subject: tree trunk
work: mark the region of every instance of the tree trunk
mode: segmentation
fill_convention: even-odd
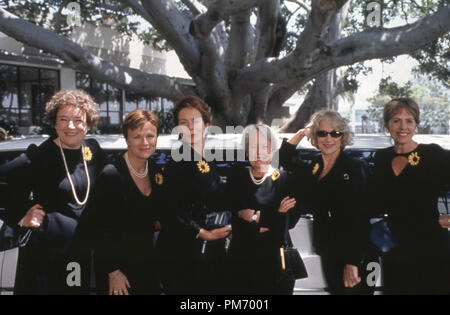
[[[282,132],[295,132],[299,129],[304,128],[314,113],[322,109],[338,110],[339,106],[336,90],[337,90],[338,82],[335,68],[317,76],[313,85],[305,98],[303,103],[299,108],[296,113],[280,130]],[[341,33],[348,15],[348,11],[351,1],[349,1],[339,11],[334,14],[329,25],[327,34],[323,36],[327,42],[337,41],[341,37]]]

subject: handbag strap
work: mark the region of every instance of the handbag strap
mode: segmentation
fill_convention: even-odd
[[[33,230],[30,228],[26,230],[26,231],[23,235],[19,235],[18,241],[18,245],[19,247],[23,247],[27,245],[31,237],[32,233]]]
[[[292,242],[289,236],[289,225],[290,217],[289,213],[286,213],[285,216],[285,223],[284,232],[283,245],[285,248],[290,247],[292,247]]]
[[[443,190],[442,193],[442,197],[444,204],[444,205],[446,209],[447,214],[450,214],[449,212],[448,201],[447,194],[447,190]]]

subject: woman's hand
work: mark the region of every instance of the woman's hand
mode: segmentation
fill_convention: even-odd
[[[288,140],[288,144],[289,143],[293,145],[298,145],[300,142],[305,136],[309,139],[311,138],[311,128],[308,126],[304,128],[297,131],[297,132],[292,138]]]
[[[296,201],[295,198],[291,198],[288,196],[281,201],[280,206],[278,210],[278,212],[282,213],[286,213],[296,205]]]
[[[361,279],[358,274],[358,269],[356,266],[347,264],[344,268],[344,286],[347,288],[351,288],[361,282]]]
[[[19,225],[24,227],[33,228],[39,228],[43,222],[46,214],[43,210],[42,206],[38,204],[37,204],[30,208],[24,217],[20,220]]]
[[[232,229],[231,225],[224,226],[226,227],[211,230],[209,231],[204,229],[200,229],[199,233],[199,237],[204,240],[207,241],[212,241],[220,239],[225,238],[229,235]]]
[[[442,228],[446,229],[450,228],[450,215],[446,214],[444,214],[439,217],[439,224],[440,224]]]
[[[258,216],[258,212],[256,210],[252,209],[246,209],[238,211],[238,217],[248,222],[254,222],[253,217],[256,213]],[[257,219],[259,219],[259,215],[258,217]],[[255,220],[257,221],[259,220]]]
[[[128,290],[126,289],[131,288],[131,287],[129,282],[125,275],[119,270],[116,270],[108,274],[109,280],[109,295],[129,295]]]

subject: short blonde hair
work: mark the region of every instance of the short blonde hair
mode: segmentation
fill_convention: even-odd
[[[85,92],[81,90],[64,90],[58,92],[54,94],[51,98],[46,104],[46,116],[50,124],[54,126],[56,125],[56,120],[57,114],[60,109],[65,106],[74,106],[81,109],[86,115],[86,122],[88,127],[91,128],[97,124],[99,117],[97,105],[92,98],[92,97]]]
[[[329,122],[333,127],[336,131],[344,133],[341,140],[341,148],[344,149],[348,145],[353,145],[353,134],[350,129],[347,119],[343,118],[337,111],[329,110],[325,109],[317,112],[312,116],[311,120],[308,125],[311,129],[311,134],[312,138],[310,140],[311,144],[318,149],[317,133],[319,130],[320,123],[323,121]]]

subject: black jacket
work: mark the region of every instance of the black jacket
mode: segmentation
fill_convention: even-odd
[[[295,162],[293,158],[296,153],[295,147],[284,141],[280,150],[280,162],[282,166],[296,174],[297,180],[302,181],[307,190],[310,197],[311,212],[314,216],[314,237],[313,242],[318,253],[323,256],[330,255],[335,259],[345,264],[360,265],[366,247],[369,239],[369,222],[367,202],[367,168],[365,162],[357,159],[351,158],[342,150],[331,171],[323,178],[318,180],[323,168],[323,161],[320,154],[310,162],[299,160]]]

